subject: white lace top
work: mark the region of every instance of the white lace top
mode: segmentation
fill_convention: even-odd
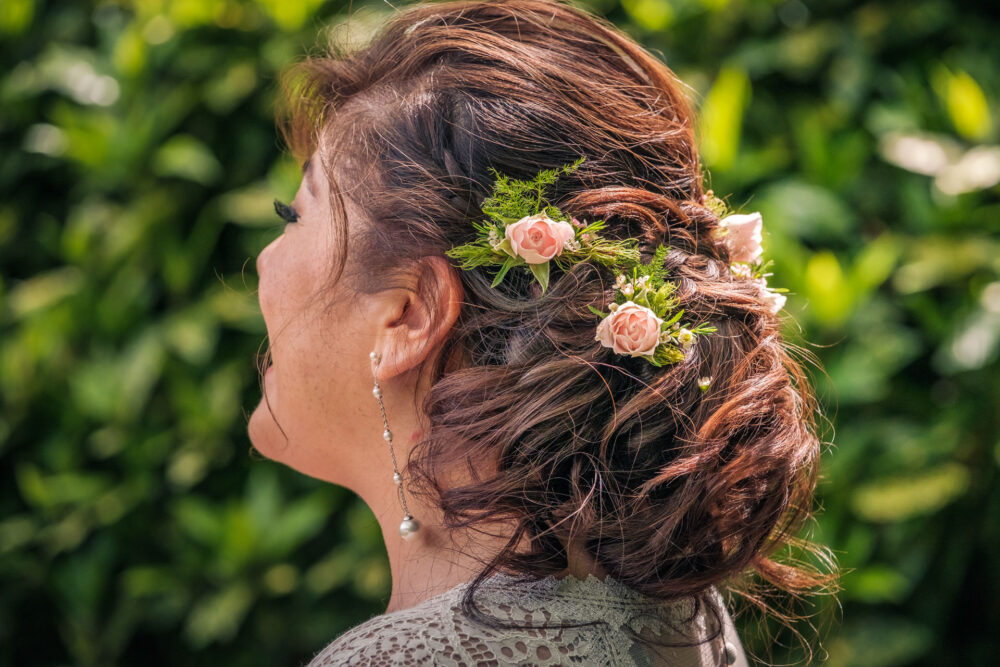
[[[651,666],[687,667],[747,665],[745,654],[728,612],[724,615],[724,631],[720,637],[696,646],[650,647],[633,639],[626,629],[664,643],[694,643],[710,634],[714,617],[701,605],[696,615],[693,601],[665,603],[648,598],[612,578],[600,579],[590,573],[584,581],[571,575],[561,579],[551,575],[532,582],[504,573],[494,573],[483,582],[475,598],[481,610],[507,624],[534,625],[535,629],[490,629],[462,614],[459,602],[470,583],[466,582],[410,608],[376,616],[340,635],[313,658],[307,667],[351,665],[431,665],[449,667],[515,665],[549,666],[554,665]],[[559,628],[559,623],[604,621],[593,625]],[[721,597],[714,587],[711,593],[721,605]]]

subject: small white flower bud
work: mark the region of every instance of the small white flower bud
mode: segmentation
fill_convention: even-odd
[[[686,349],[692,345],[694,341],[694,334],[689,330],[685,328],[681,328],[677,335],[677,339],[680,344]]]
[[[731,272],[736,276],[742,278],[750,278],[752,274],[749,264],[743,263],[737,263],[735,262],[730,264]]]

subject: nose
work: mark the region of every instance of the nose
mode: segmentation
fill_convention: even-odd
[[[261,314],[264,315],[267,308],[266,302],[269,300],[267,294],[270,287],[264,277],[268,270],[267,268],[271,262],[271,257],[277,238],[260,251],[256,259],[255,264],[258,276],[257,291],[257,298],[261,310]]]
[[[258,278],[262,275],[263,269],[266,263],[266,257],[277,240],[277,239],[268,244],[258,255],[255,264]]]

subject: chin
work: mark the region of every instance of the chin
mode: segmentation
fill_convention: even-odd
[[[309,450],[294,446],[291,435],[286,438],[268,407],[266,401],[262,398],[248,421],[247,434],[254,448],[263,456],[307,476],[337,484],[340,481],[331,480],[319,473],[321,469],[317,467],[318,462],[313,460],[314,453]],[[285,433],[289,433],[290,424],[282,422]],[[272,397],[272,408],[274,402]]]
[[[247,434],[254,448],[264,456],[276,460],[282,460],[281,454],[288,448],[288,444],[263,397],[248,420]]]

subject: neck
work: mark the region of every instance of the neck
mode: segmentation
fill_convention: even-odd
[[[407,475],[403,473],[405,498],[410,513],[420,524],[417,534],[405,540],[398,531],[404,515],[399,499],[398,491],[391,478],[391,463],[380,447],[371,464],[372,468],[386,470],[385,474],[371,477],[371,484],[359,491],[379,522],[387,550],[392,582],[392,589],[386,613],[409,608],[471,580],[506,544],[514,528],[506,531],[501,524],[492,524],[488,531],[479,532],[453,533],[443,526],[441,509],[410,492]],[[400,462],[407,460],[409,451],[421,438],[422,426],[414,413],[393,405],[391,427],[398,434],[410,434],[395,440],[397,457]],[[567,544],[568,569],[556,576],[572,574],[582,579],[590,572],[602,577],[606,574],[580,545],[571,540]],[[526,537],[518,547],[519,551],[528,546]]]
[[[395,493],[385,497],[376,512],[387,549],[392,580],[391,596],[385,613],[406,609],[473,579],[483,567],[508,541],[503,532],[494,528],[489,532],[500,534],[496,538],[477,533],[475,537],[459,541],[441,524],[441,511],[426,505],[419,499],[407,494],[407,501],[411,514],[421,523],[416,535],[409,539],[402,539],[398,529],[404,515]],[[603,579],[608,573],[586,551],[581,544],[570,539],[567,543],[568,568],[555,576],[560,577],[572,575],[582,580],[591,574]]]
[[[471,537],[452,533],[443,526],[442,513],[439,508],[411,492],[409,477],[403,467],[411,449],[422,437],[425,428],[413,406],[423,402],[411,399],[417,391],[415,376],[409,375],[382,382],[390,428],[396,436],[393,442],[403,478],[403,486],[407,508],[414,519],[419,522],[419,530],[407,540],[400,535],[399,527],[404,515],[399,499],[398,489],[392,480],[391,459],[383,441],[368,453],[368,457],[362,464],[369,474],[363,477],[367,483],[356,489],[378,520],[387,550],[392,582],[392,589],[386,613],[409,608],[472,579],[506,542],[502,530],[496,530],[502,537],[494,538],[476,533]]]
[[[409,608],[473,578],[493,555],[501,549],[506,539],[493,540],[477,534],[476,538],[460,541],[442,525],[440,510],[428,506],[412,494],[407,494],[406,499],[411,515],[421,524],[417,533],[409,539],[402,539],[398,527],[404,516],[394,487],[391,494],[386,494],[377,507],[369,503],[378,519],[387,550],[392,580],[392,589],[386,613]]]

